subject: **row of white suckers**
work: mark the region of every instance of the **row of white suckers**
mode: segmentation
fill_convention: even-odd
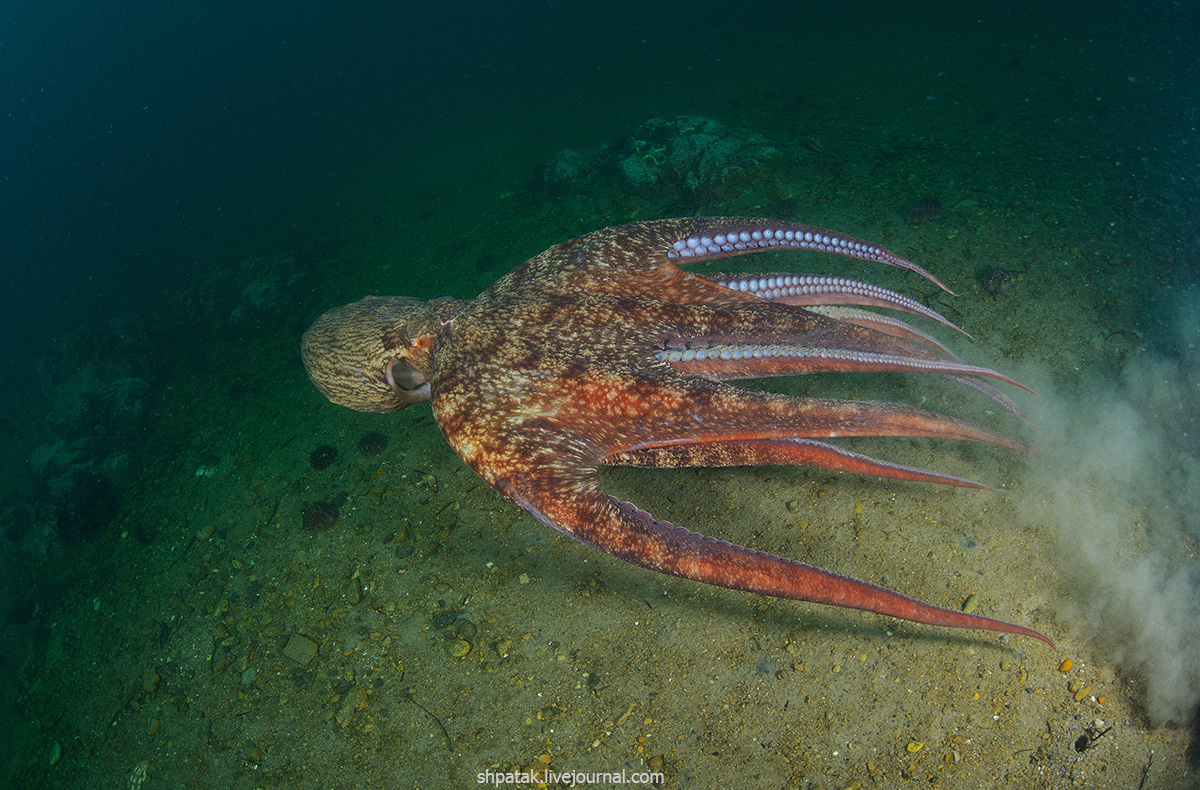
[[[886,355],[864,352],[796,346],[774,345],[716,345],[705,348],[660,351],[655,354],[657,360],[671,363],[675,362],[700,361],[711,359],[729,360],[756,359],[767,357],[795,357],[824,358],[848,361],[869,362],[897,361]],[[919,366],[920,360],[911,360],[905,359],[904,362]]]

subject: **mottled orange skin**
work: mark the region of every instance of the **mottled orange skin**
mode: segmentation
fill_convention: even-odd
[[[825,370],[901,370],[919,363],[991,394],[981,375],[1010,381],[990,371],[963,368],[937,348],[912,341],[907,331],[881,331],[872,319],[839,320],[799,306],[738,291],[681,269],[667,257],[673,244],[690,236],[750,228],[806,228],[750,218],[692,218],[650,222],[606,229],[557,245],[518,267],[477,298],[467,301],[370,298],[322,315],[304,336],[303,357],[311,379],[332,400],[357,410],[387,412],[430,398],[435,419],[459,456],[495,489],[541,521],[591,546],[652,570],[745,591],[867,610],[922,623],[1008,632],[1050,641],[1032,629],[923,603],[877,586],[689,532],[606,496],[596,485],[601,463],[655,467],[804,464],[889,477],[983,487],[960,478],[865,458],[816,440],[836,436],[919,436],[981,441],[1023,450],[1022,444],[989,430],[906,406],[796,398],[738,388],[724,379]],[[754,344],[829,349],[833,356],[731,360],[670,360],[664,351],[690,341],[704,346]],[[893,255],[883,262],[928,273]],[[867,353],[867,361],[840,356],[845,352]],[[824,303],[848,304],[844,295]]]

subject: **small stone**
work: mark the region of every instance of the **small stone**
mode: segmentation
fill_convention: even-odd
[[[920,751],[923,747],[925,743],[918,741],[911,741],[907,743],[905,748],[906,752],[912,754]]]
[[[1066,673],[1071,671],[1073,667],[1073,663],[1072,659],[1068,658],[1062,661],[1058,668],[1060,672]]]
[[[153,693],[157,690],[161,678],[156,667],[153,666],[146,669],[143,676],[143,688],[148,693]]]
[[[477,626],[467,618],[458,617],[453,626],[453,636],[470,641],[476,637],[478,632]]]
[[[347,586],[346,593],[346,600],[350,606],[355,606],[361,601],[362,595],[362,590],[361,583],[358,576],[354,575]]]
[[[448,609],[437,612],[432,618],[431,623],[434,628],[441,629],[447,628],[453,625],[458,618],[458,612],[453,609]]]
[[[338,725],[343,728],[349,725],[356,710],[356,707],[353,702],[352,698],[348,695],[345,699],[335,715],[335,719]]]
[[[961,609],[964,613],[971,613],[975,611],[978,605],[978,596],[974,593],[970,593],[963,602]]]
[[[346,694],[339,709],[335,715],[335,719],[339,726],[344,728],[348,726],[356,710],[366,708],[369,701],[366,690],[362,687],[356,685]]]
[[[315,656],[318,649],[318,645],[308,638],[301,635],[293,635],[288,641],[283,650],[283,654],[294,661],[303,666],[308,665]]]
[[[62,749],[61,744],[57,741],[55,741],[50,750],[48,756],[49,765],[53,766],[60,760],[62,753]]]
[[[792,499],[787,501],[785,506],[788,512],[795,514],[800,512],[802,508],[801,503],[796,499]]]
[[[449,651],[450,655],[456,658],[462,658],[469,654],[471,650],[471,644],[467,640],[461,639],[453,639],[449,644]]]

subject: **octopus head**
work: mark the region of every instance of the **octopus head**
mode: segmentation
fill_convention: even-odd
[[[431,399],[431,354],[438,329],[445,323],[445,316],[454,314],[454,300],[440,299],[427,302],[405,297],[366,297],[360,301],[328,311],[318,318],[306,332],[302,341],[302,358],[311,381],[330,401],[355,410],[367,412],[391,412]]]

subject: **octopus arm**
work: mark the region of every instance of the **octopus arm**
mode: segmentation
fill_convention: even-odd
[[[528,262],[527,269],[510,284],[537,282],[544,291],[578,292],[581,285],[580,276],[584,274],[589,292],[596,293],[608,288],[617,293],[638,288],[680,301],[705,301],[716,291],[730,291],[690,273],[680,280],[678,265],[721,259],[770,250],[817,251],[896,267],[923,277],[950,294],[955,294],[922,266],[870,242],[816,226],[755,217],[694,217],[650,221],[602,229],[553,247]],[[608,273],[608,285],[592,276],[598,268]],[[685,281],[708,285],[703,295]]]
[[[871,242],[819,227],[764,218],[748,217],[697,217],[643,223],[611,229],[616,234],[628,236],[636,229],[644,238],[659,241],[658,249],[669,261],[677,264],[720,259],[769,250],[797,250],[818,251],[851,258],[878,262],[914,273],[930,281],[948,293],[954,293],[924,268]]]
[[[1028,426],[1033,427],[1033,423],[1023,411],[1009,398],[988,382],[978,377],[946,374],[946,378],[983,394],[991,399],[1015,417],[1019,419]]]
[[[935,606],[874,584],[833,573],[810,565],[711,538],[653,518],[647,513],[602,492],[595,484],[594,467],[557,465],[551,468],[531,465],[504,475],[494,483],[499,491],[535,517],[581,542],[623,560],[657,572],[746,592],[862,610],[935,626],[996,631],[1032,637],[1054,646],[1048,638],[1032,629],[996,619]],[[545,435],[533,439],[537,447],[544,447],[556,437]]]
[[[950,361],[960,361],[949,348],[931,335],[895,318],[868,311],[846,306],[821,306],[808,306],[808,310],[832,319],[852,324],[905,340],[921,344]]]
[[[657,354],[658,360],[668,362],[676,370],[709,379],[720,380],[773,376],[783,376],[825,372],[891,372],[944,374],[960,381],[966,377],[989,377],[1032,392],[1028,387],[1009,377],[987,368],[953,361],[930,359],[922,357],[816,346],[775,343],[767,344],[722,342],[697,350],[665,350]]]
[[[749,295],[767,302],[803,307],[838,306],[858,306],[877,307],[901,311],[926,318],[970,337],[968,333],[939,314],[916,300],[880,286],[845,278],[818,275],[770,274],[722,274],[698,273],[696,277],[732,291]]]
[[[986,490],[996,490],[975,481],[920,468],[876,459],[829,444],[808,439],[794,438],[764,438],[729,441],[718,440],[651,444],[632,450],[611,454],[603,460],[605,464],[653,468],[782,465],[810,466],[849,473],[919,482],[937,483]]]
[[[730,384],[689,379],[676,385],[662,380],[655,389],[628,382],[617,396],[629,402],[640,391],[638,407],[627,414],[607,413],[598,419],[575,406],[557,415],[563,427],[595,436],[605,455],[657,445],[715,441],[734,442],[762,439],[817,439],[866,436],[930,438],[982,442],[1027,453],[1028,446],[1001,433],[957,419],[902,404],[791,397],[783,394],[743,389]],[[615,390],[621,385],[610,379],[610,388]]]
[[[722,309],[691,308],[691,320],[681,319],[674,325],[675,335],[667,337],[655,347],[655,357],[678,371],[715,381],[821,372],[895,372],[939,374],[988,396],[1012,414],[1026,418],[1010,399],[982,379],[991,378],[1034,392],[1022,383],[984,367],[964,364],[935,339],[895,319],[854,308],[821,306],[804,308],[762,302]]]

